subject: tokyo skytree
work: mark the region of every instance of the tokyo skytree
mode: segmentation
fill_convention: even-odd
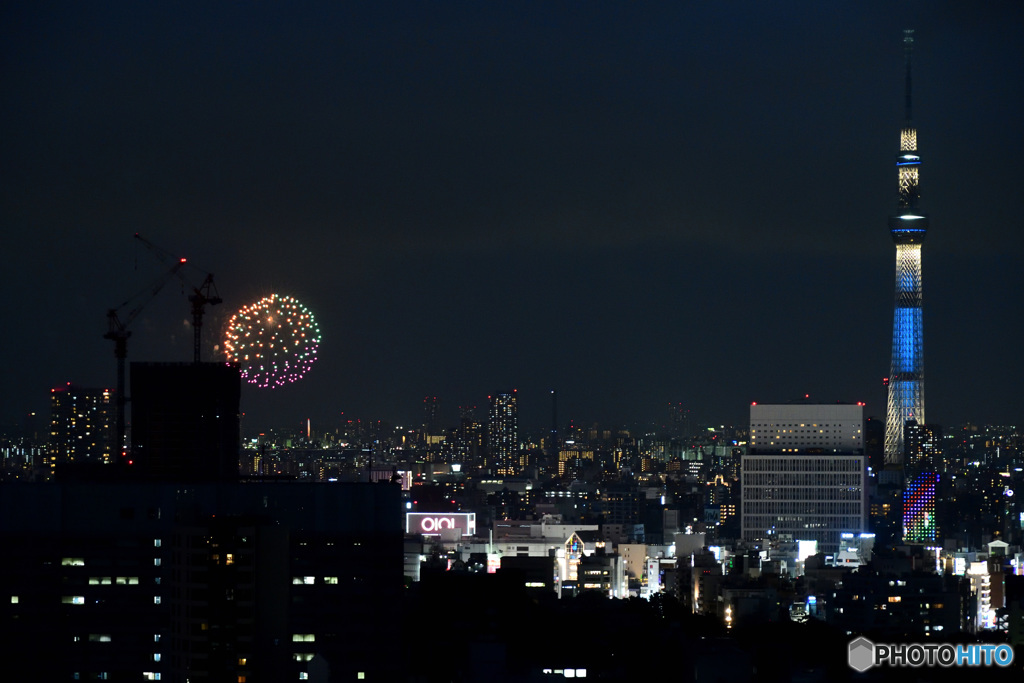
[[[903,462],[905,423],[913,419],[919,424],[925,424],[922,310],[922,283],[921,250],[929,222],[927,215],[918,208],[920,196],[920,157],[918,153],[917,134],[912,118],[911,93],[911,57],[914,39],[913,30],[904,30],[903,35],[905,58],[905,123],[900,132],[900,149],[896,161],[898,173],[898,212],[889,218],[889,228],[896,247],[896,273],[891,365],[888,380],[888,400],[885,445],[885,465],[897,465]]]

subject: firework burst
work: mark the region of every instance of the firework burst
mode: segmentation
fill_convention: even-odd
[[[229,361],[240,363],[242,379],[263,388],[276,388],[301,379],[309,370],[316,358],[320,339],[320,331],[311,312],[294,297],[273,294],[241,309],[230,319],[224,339],[224,350]]]

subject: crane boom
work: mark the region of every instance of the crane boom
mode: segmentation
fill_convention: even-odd
[[[116,417],[115,436],[115,451],[123,454],[125,442],[125,408],[127,400],[125,393],[125,361],[127,354],[127,341],[131,334],[129,326],[144,308],[160,291],[169,279],[177,274],[184,265],[186,260],[182,259],[148,288],[114,308],[107,311],[108,331],[103,338],[115,341],[114,354],[117,360]],[[126,315],[123,322],[118,312],[133,302],[137,303]]]
[[[191,307],[193,331],[193,363],[199,363],[201,359],[201,330],[206,306],[219,304],[223,302],[217,291],[213,281],[213,274],[197,269],[205,273],[205,277],[201,284],[197,286],[193,285],[179,270],[176,274],[185,286],[193,291],[188,297]],[[157,255],[162,261],[167,262],[175,258],[171,253],[142,237],[138,232],[133,236]],[[181,258],[181,263],[185,264],[185,259]]]

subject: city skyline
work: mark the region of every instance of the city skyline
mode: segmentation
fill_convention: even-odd
[[[8,320],[17,322],[0,344],[9,362],[0,418],[7,425],[27,410],[45,411],[51,387],[114,387],[113,345],[103,338],[106,310],[149,285],[165,268],[131,237],[136,232],[215,275],[224,303],[208,310],[202,356],[214,359],[215,334],[239,308],[274,292],[299,298],[315,315],[323,334],[317,362],[300,382],[274,391],[243,387],[245,420],[275,426],[336,421],[344,415],[419,424],[424,395],[438,396],[452,425],[457,405],[480,405],[498,387],[517,387],[522,430],[550,427],[550,389],[559,390],[559,419],[629,423],[668,419],[668,403],[684,403],[697,419],[742,423],[750,401],[781,402],[808,394],[820,401],[864,401],[866,415],[883,418],[891,339],[892,244],[884,220],[894,201],[890,161],[901,116],[901,30],[916,28],[914,99],[929,176],[923,200],[935,218],[925,256],[929,422],[1014,423],[1024,370],[1015,358],[1024,293],[1012,259],[1023,245],[1014,208],[1024,136],[1014,120],[1023,103],[1019,4],[995,3],[972,10],[877,2],[842,11],[805,2],[782,8],[556,8],[532,4],[513,9],[415,5],[228,9],[195,4],[180,9],[62,6],[46,13],[28,4],[4,10],[5,88],[2,207]],[[188,303],[173,280],[135,320],[128,361],[185,362],[192,354]]]

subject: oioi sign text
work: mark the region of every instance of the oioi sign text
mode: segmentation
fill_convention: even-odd
[[[410,534],[439,535],[445,530],[460,529],[462,536],[473,536],[476,531],[476,513],[406,513],[406,532]]]

